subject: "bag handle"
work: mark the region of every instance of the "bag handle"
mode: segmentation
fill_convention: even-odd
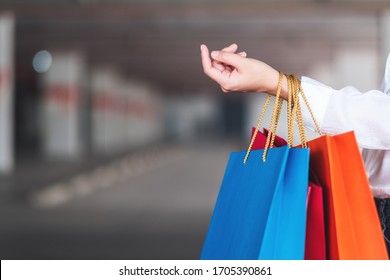
[[[293,145],[293,133],[294,121],[296,117],[302,146],[303,148],[307,148],[307,141],[303,119],[299,98],[299,94],[300,94],[308,110],[315,125],[316,129],[320,136],[323,135],[313,113],[302,88],[300,80],[295,75],[286,75],[288,88],[287,113],[288,137],[288,144],[291,148]],[[265,146],[262,158],[263,162],[265,162],[268,149],[274,145],[277,127],[279,120],[283,102],[280,97],[284,74],[279,70],[279,79],[276,93],[274,106],[271,118],[270,127]],[[263,107],[254,132],[252,137],[243,162],[246,163],[250,153],[266,111],[270,103],[271,95],[268,95]]]
[[[288,119],[288,142],[290,146],[293,146],[293,128],[295,117],[297,122],[297,123],[301,140],[302,147],[307,148],[307,141],[303,119],[299,97],[299,93],[300,94],[307,107],[313,121],[315,125],[317,133],[321,136],[323,135],[316,119],[315,118],[313,113],[302,88],[300,80],[294,75],[287,76],[288,84],[288,107],[287,111]]]
[[[299,99],[299,94],[300,94],[306,106],[315,125],[317,133],[321,136],[323,136],[323,133],[322,133],[318,123],[309,104],[300,82],[300,81],[296,76],[292,75],[289,76],[295,88],[293,92],[294,98],[294,104],[298,104],[297,108],[300,112],[297,116],[297,120],[298,120],[300,126],[304,128],[303,118],[300,110],[301,109]]]
[[[278,121],[279,120],[282,103],[280,99],[280,95],[282,88],[283,76],[285,75],[279,71],[279,78],[277,90],[275,98],[274,108],[272,114],[269,133],[268,132],[265,148],[263,154],[263,162],[265,162],[268,149],[268,147],[273,145],[274,140]],[[268,95],[266,100],[264,104],[254,132],[252,137],[244,159],[243,163],[246,164],[248,158],[255,140],[266,111],[271,99],[271,95]]]
[[[298,126],[298,129],[301,141],[302,147],[305,148],[307,147],[307,141],[304,124],[302,114],[301,108],[299,100],[300,84],[299,80],[294,76],[290,74],[287,78],[289,82],[291,85],[291,91],[287,94],[291,95],[293,102],[295,113],[292,114],[291,119],[287,121],[290,125],[291,134],[293,133],[292,130],[293,130],[294,118],[296,118]],[[293,143],[290,144],[293,145]]]
[[[289,77],[290,76],[286,76],[287,78],[287,90],[288,94],[287,107],[287,117],[288,135],[287,142],[290,147],[293,146],[293,136],[294,136],[293,132],[294,120],[296,113],[296,107],[293,106],[293,102],[292,89],[293,86],[292,81]]]

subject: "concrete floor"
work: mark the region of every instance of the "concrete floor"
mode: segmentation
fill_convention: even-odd
[[[79,179],[81,175],[83,180],[74,180],[70,177],[62,182],[54,182],[27,194],[23,199],[4,199],[7,192],[2,193],[4,202],[0,204],[0,251],[1,259],[198,259],[209,221],[230,151],[238,149],[231,145],[212,145],[208,144],[195,147],[161,147],[153,152],[142,152],[130,155],[116,163],[110,162],[74,175]],[[93,176],[98,168],[103,175],[99,177]],[[108,178],[106,185],[101,182]],[[68,199],[58,199],[61,195]],[[109,165],[112,172],[107,172]],[[101,171],[106,167],[105,173]]]

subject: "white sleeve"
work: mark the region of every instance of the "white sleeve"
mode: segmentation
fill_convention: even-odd
[[[354,87],[347,87],[337,90],[306,77],[302,77],[302,87],[315,117],[323,133],[328,134],[337,134],[353,130],[360,148],[390,150],[390,97],[381,91],[373,90],[364,93],[360,92]],[[304,102],[301,99],[302,112],[305,124],[308,128],[315,130],[314,124]]]

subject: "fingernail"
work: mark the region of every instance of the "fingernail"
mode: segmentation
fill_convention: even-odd
[[[214,58],[218,57],[219,53],[219,51],[212,51],[211,54],[212,57]]]

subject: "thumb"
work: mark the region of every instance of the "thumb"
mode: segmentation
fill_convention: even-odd
[[[242,67],[246,58],[238,54],[224,51],[215,51],[211,52],[211,57],[215,60],[226,64],[232,66],[238,70],[239,71]]]

